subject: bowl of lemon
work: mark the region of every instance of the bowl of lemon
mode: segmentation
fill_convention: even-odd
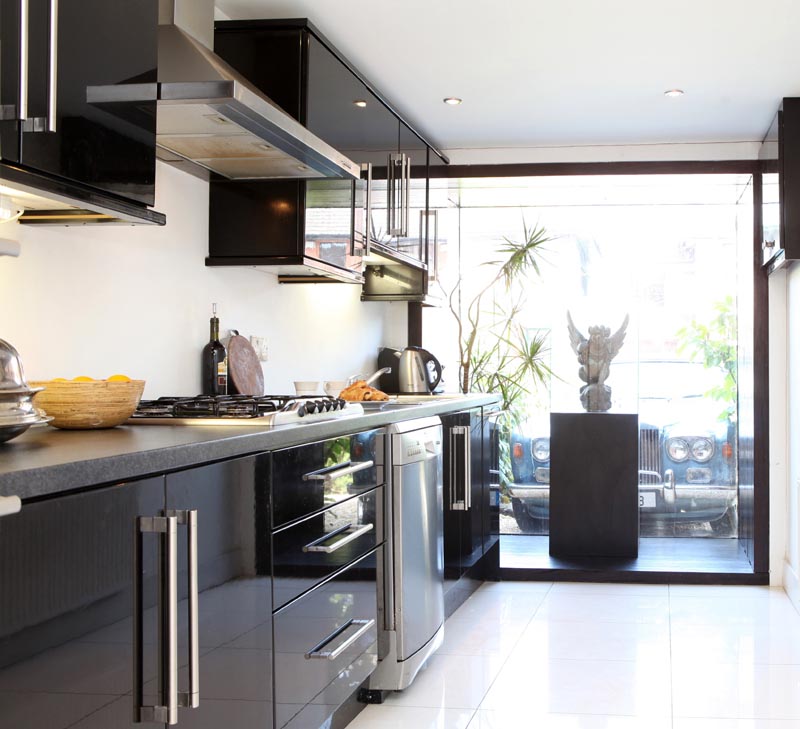
[[[145,384],[145,380],[135,380],[123,375],[113,375],[106,379],[95,379],[84,376],[77,377],[71,380],[60,378],[44,381],[30,382],[31,387],[45,388],[34,396],[34,404],[52,418],[50,425],[64,429],[88,429],[111,428],[124,423],[134,412],[141,398]]]

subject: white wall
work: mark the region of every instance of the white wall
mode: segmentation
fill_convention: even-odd
[[[147,380],[146,398],[169,394],[195,394],[200,391],[200,351],[207,340],[211,303],[218,302],[222,333],[234,327],[243,334],[267,337],[270,360],[264,364],[266,389],[271,393],[293,392],[293,379],[345,379],[349,375],[374,369],[379,345],[406,342],[406,305],[401,303],[361,303],[359,286],[330,284],[278,285],[276,277],[248,268],[207,268],[204,264],[208,243],[208,184],[159,162],[157,170],[157,209],[167,215],[167,226],[107,226],[43,227],[12,225],[0,229],[0,237],[18,239],[22,248],[20,258],[0,257],[0,336],[20,350],[29,380],[85,375],[101,379],[117,372]]]

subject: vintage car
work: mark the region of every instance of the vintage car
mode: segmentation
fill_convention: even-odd
[[[709,523],[713,534],[734,536],[736,532],[737,473],[736,468],[736,426],[732,419],[719,417],[723,406],[706,394],[716,375],[698,363],[678,361],[640,362],[639,414],[639,498],[642,529],[645,534],[655,526],[661,527],[689,522]],[[514,516],[522,532],[546,533],[549,514],[550,472],[550,441],[546,420],[540,419],[527,428],[529,435],[513,432],[510,447],[514,482],[508,487]]]

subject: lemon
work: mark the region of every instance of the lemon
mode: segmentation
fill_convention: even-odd
[[[86,376],[79,376],[74,378],[73,377],[73,382],[93,382],[94,380],[93,378]]]
[[[107,378],[107,381],[112,382],[129,382],[132,380],[128,376],[121,374],[115,374]]]
[[[54,378],[53,377],[52,382],[64,382],[68,381],[64,378],[59,377],[58,378]]]

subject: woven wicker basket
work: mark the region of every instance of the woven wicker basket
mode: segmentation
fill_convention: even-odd
[[[53,418],[50,425],[64,429],[87,429],[110,428],[124,423],[133,413],[141,398],[146,382],[142,380],[118,381],[97,380],[89,382],[61,381],[46,381],[30,382],[31,387],[44,387],[45,389],[34,396],[35,406],[42,409]]]

